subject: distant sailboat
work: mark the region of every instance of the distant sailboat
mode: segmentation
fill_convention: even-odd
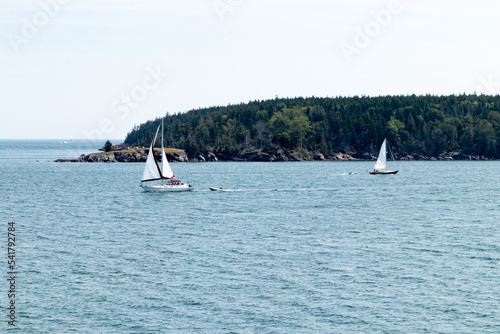
[[[385,138],[380,149],[379,155],[373,171],[370,171],[370,174],[395,174],[399,171],[397,170],[388,170],[387,167],[387,151],[386,147],[387,147],[386,139]]]
[[[168,192],[191,191],[193,187],[192,183],[183,184],[180,180],[175,180],[174,175],[166,157],[163,142],[163,121],[162,124],[162,135],[161,152],[162,156],[161,169],[154,153],[154,147],[160,127],[159,125],[150,147],[141,183],[142,190],[149,192]],[[160,183],[152,184],[150,186],[150,182],[156,182],[161,181]]]

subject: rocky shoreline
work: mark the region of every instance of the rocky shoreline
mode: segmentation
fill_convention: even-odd
[[[270,162],[287,161],[342,161],[377,160],[376,156],[366,153],[360,156],[352,152],[341,152],[326,156],[320,153],[313,153],[302,151],[291,152],[287,154],[283,152],[279,152],[275,154],[266,153],[259,150],[250,151],[235,155],[219,154],[210,153],[206,154],[188,154],[183,150],[170,148],[166,150],[167,160],[174,162],[202,162],[235,161],[247,162],[254,161]],[[135,148],[128,148],[115,151],[94,153],[83,155],[75,159],[58,159],[56,162],[120,162],[145,162],[149,152],[149,148],[139,147]],[[420,154],[416,154],[396,156],[396,160],[407,161],[416,161],[423,160],[436,161],[440,160],[444,161],[461,160],[469,161],[490,160],[495,160],[485,156],[479,156],[467,155],[457,152],[453,152],[434,157],[430,157]],[[155,148],[155,155],[160,162],[161,160],[161,150]]]
[[[167,149],[166,152],[167,159],[172,162],[206,162],[229,161],[263,161],[267,162],[276,161],[312,161],[316,160],[321,161],[340,161],[361,160],[355,158],[348,154],[342,153],[338,153],[332,156],[324,157],[323,154],[315,154],[311,157],[307,156],[305,157],[298,154],[270,154],[260,151],[245,152],[238,155],[229,155],[221,154],[217,155],[213,153],[204,154],[189,154],[182,150]],[[75,159],[59,159],[54,162],[145,162],[149,153],[149,149],[141,148],[131,149],[125,151],[117,151],[93,153],[81,156]],[[161,162],[161,151],[155,148],[155,157]]]

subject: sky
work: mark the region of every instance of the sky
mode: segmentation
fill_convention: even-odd
[[[426,94],[440,95],[459,94],[500,94],[500,45],[498,41],[500,1],[496,0],[232,0],[0,0],[0,139],[123,139],[134,126],[169,113],[185,112],[193,109],[284,97],[312,96],[325,97],[364,95],[368,96]]]

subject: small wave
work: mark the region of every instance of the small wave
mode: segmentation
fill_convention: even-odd
[[[217,189],[213,192],[299,192],[322,191],[338,191],[341,189],[337,188],[297,188],[291,189],[283,188],[285,189],[275,188],[254,188],[242,189],[238,189],[214,188]]]

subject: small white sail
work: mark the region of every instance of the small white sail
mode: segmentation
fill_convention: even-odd
[[[151,144],[146,163],[142,179],[142,182],[162,179],[161,171],[160,170],[158,164],[154,155],[154,144],[156,140],[159,129],[159,126],[158,128],[153,141]]]
[[[162,146],[162,170],[163,178],[167,178],[168,179],[174,178],[174,175],[171,168],[169,164],[164,150]]]
[[[169,179],[174,178],[174,175],[172,170],[169,164],[165,153],[164,146],[164,140],[163,136],[164,130],[164,121],[162,118],[162,139],[161,137],[162,142],[161,146],[162,154],[162,172],[163,178]]]
[[[377,161],[374,167],[375,170],[386,170],[387,168],[386,148],[386,139],[384,139],[384,141],[381,147]]]

